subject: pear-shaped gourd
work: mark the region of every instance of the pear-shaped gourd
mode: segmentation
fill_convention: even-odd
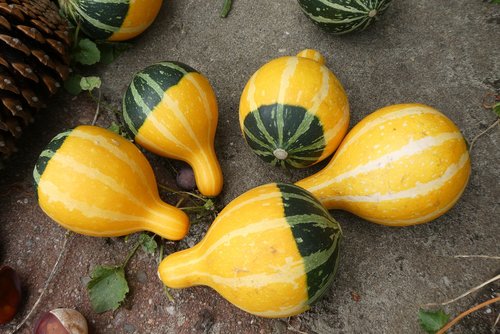
[[[218,118],[218,109],[215,94],[208,80],[194,69],[184,64],[176,62],[163,62],[150,66],[135,74],[127,90],[123,100],[123,115],[127,125],[136,142],[147,149],[161,156],[185,161],[193,168],[198,189],[204,196],[216,196],[222,191],[223,179],[221,169],[214,150],[214,140]]]
[[[81,126],[55,136],[40,156],[33,173],[40,207],[48,216],[67,229],[86,235],[105,237],[120,236],[143,230],[151,231],[167,239],[178,240],[185,236],[189,228],[188,216],[180,210],[160,200],[153,170],[146,159],[137,147],[122,137],[110,131],[94,126]]]
[[[241,97],[239,111],[240,126],[246,141],[255,153],[265,161],[277,166],[300,168],[307,167],[321,161],[333,153],[346,133],[349,125],[349,110],[348,99],[342,86],[335,76],[324,64],[324,58],[317,51],[308,49],[301,52],[296,56],[277,58],[264,65],[252,76],[245,87]]]
[[[448,211],[457,201],[466,187],[471,169],[469,156],[465,141],[459,129],[444,115],[431,107],[420,104],[399,104],[380,109],[366,117],[351,130],[328,165],[321,171],[295,184],[311,192],[329,209],[341,209],[349,211],[369,221],[386,225],[403,226],[423,223],[433,220]]]
[[[342,233],[340,227],[327,211],[311,194],[296,186],[287,184],[267,184],[253,189],[236,198],[222,210],[209,229],[202,241],[193,247],[170,255],[163,260],[159,267],[159,276],[166,285],[172,288],[183,288],[198,285],[206,285],[213,288],[234,305],[250,313],[265,317],[286,317],[304,312],[326,291],[333,279],[339,260],[339,250]]]

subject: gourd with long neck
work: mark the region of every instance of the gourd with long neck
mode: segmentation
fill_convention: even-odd
[[[94,126],[80,126],[74,129],[57,135],[40,155],[33,173],[40,207],[50,217],[65,228],[85,235],[105,237],[120,236],[143,230],[151,231],[167,239],[178,240],[185,236],[189,228],[189,220],[184,212],[160,200],[153,170],[147,160],[135,145],[124,138],[110,131]]]

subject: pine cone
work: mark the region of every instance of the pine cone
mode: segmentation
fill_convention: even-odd
[[[0,146],[0,161],[16,151],[15,142],[28,124],[33,122],[33,113],[44,107],[48,98],[56,92],[69,75],[69,60],[70,39],[68,23],[59,15],[58,7],[49,0],[0,0]]]

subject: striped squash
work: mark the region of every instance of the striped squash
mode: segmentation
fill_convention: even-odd
[[[364,30],[381,15],[385,12],[392,0],[298,0],[303,11],[314,23],[327,31],[336,34],[345,34],[351,32]]]
[[[446,116],[429,106],[418,104],[399,104],[380,109],[365,118],[349,132],[331,161],[323,170],[295,184],[311,192],[329,209],[344,209],[372,222],[394,226],[404,226],[428,222],[447,212],[458,200],[467,184],[471,169],[469,156],[465,141],[460,131]]]
[[[238,197],[225,207],[217,217],[200,243],[191,248],[170,255],[163,260],[159,267],[159,276],[166,285],[172,288],[183,288],[198,285],[211,286],[230,302],[247,312],[260,316],[273,318],[291,316],[305,311],[326,292],[333,280],[339,261],[340,244],[342,233],[339,224],[330,216],[328,212],[312,195],[297,186],[286,184],[269,184],[252,189]]]
[[[189,227],[188,217],[180,210],[161,201],[159,197],[153,170],[146,159],[137,147],[122,137],[110,131],[94,126],[80,126],[74,129],[57,135],[41,154],[35,167],[33,174],[40,207],[50,217],[64,227],[75,232],[92,236],[106,237],[121,236],[143,230],[151,231],[167,239],[178,240],[185,236]]]
[[[218,108],[215,94],[207,78],[189,66],[178,62],[162,62],[150,66],[141,71],[134,76],[127,90],[123,100],[123,115],[127,125],[136,142],[147,149],[161,156],[186,161],[193,169],[198,190],[205,196],[216,196],[221,192],[223,183],[222,172],[214,150],[214,140],[218,118]]]
[[[154,21],[162,5],[162,0],[62,0],[58,0],[63,13],[76,24],[79,24],[83,32],[94,40],[120,41],[128,40],[137,36],[147,29]]]
[[[346,133],[349,122],[349,110],[348,99],[342,86],[335,76],[324,64],[324,58],[316,50],[305,50],[293,57],[283,57],[273,60],[262,67],[250,78],[242,94],[239,107],[240,125],[247,143],[259,157],[275,166],[302,168],[310,166],[324,159],[333,153]]]

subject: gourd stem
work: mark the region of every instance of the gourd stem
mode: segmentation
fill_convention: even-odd
[[[221,14],[220,13],[221,18],[226,18],[231,9],[232,4],[232,0],[225,0],[223,8]]]

